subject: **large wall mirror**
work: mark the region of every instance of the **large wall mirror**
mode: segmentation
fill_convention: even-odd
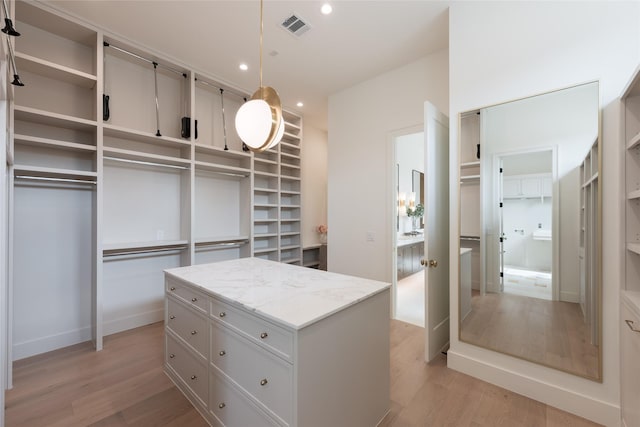
[[[460,245],[461,253],[459,295],[459,340],[601,382],[602,381],[601,320],[601,151],[599,121],[599,83],[593,82],[524,99],[469,111],[460,115]]]

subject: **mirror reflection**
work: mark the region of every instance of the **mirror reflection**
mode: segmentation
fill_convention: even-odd
[[[537,96],[467,112],[460,116],[460,332],[460,340],[595,380],[601,380],[600,269],[600,217],[599,94],[598,82],[594,82]]]

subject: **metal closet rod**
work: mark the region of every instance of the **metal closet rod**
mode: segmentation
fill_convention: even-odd
[[[125,159],[116,157],[104,156],[103,159],[121,162],[138,164],[150,166],[156,166],[177,169],[186,170],[191,169],[187,166],[181,166],[166,164],[151,162],[137,160]]]
[[[110,47],[134,57],[152,64],[155,66],[159,66],[187,78],[187,74],[184,72],[175,68],[157,62],[134,53],[127,50],[114,45],[107,42],[103,42],[103,47]]]
[[[36,176],[24,175],[17,175],[13,178],[17,179],[21,179],[52,182],[76,183],[87,184],[91,184],[95,185],[97,181],[93,180],[85,180],[65,178],[56,178]]]
[[[216,89],[223,90],[224,92],[228,92],[241,98],[246,101],[248,97],[247,95],[238,93],[232,90],[226,89],[223,88],[215,85],[204,80],[199,80],[196,76],[195,81],[196,81],[207,86],[208,86],[212,87]]]
[[[116,251],[105,253],[103,251],[103,258],[130,255],[145,254],[149,253],[150,254],[155,253],[175,251],[181,251],[187,248],[186,244],[181,246],[170,247],[164,248],[155,248],[143,249],[145,248]]]

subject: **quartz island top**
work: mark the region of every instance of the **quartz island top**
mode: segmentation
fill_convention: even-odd
[[[234,260],[169,269],[165,270],[166,276],[191,284],[196,289],[218,298],[241,306],[286,327],[300,329],[356,303],[388,289],[390,284],[382,282],[255,258],[242,258]]]

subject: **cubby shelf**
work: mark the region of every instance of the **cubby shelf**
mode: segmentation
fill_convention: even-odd
[[[203,246],[226,245],[239,245],[249,243],[250,237],[246,235],[243,236],[216,236],[201,238],[196,238],[194,244],[197,246]]]
[[[62,81],[86,88],[91,88],[95,87],[97,80],[96,76],[61,65],[56,64],[52,62],[37,58],[27,54],[17,51],[15,52],[16,65],[19,70],[38,74],[53,79]]]
[[[89,171],[82,171],[66,169],[33,166],[27,165],[20,165],[16,164],[14,167],[14,176],[25,175],[32,177],[78,180],[83,181],[95,181],[98,173]]]
[[[251,169],[237,167],[205,162],[199,161],[195,161],[194,163],[197,171],[199,169],[217,173],[226,174],[230,176],[242,178],[243,177],[248,177],[251,173]]]
[[[258,249],[254,249],[254,254],[264,254],[268,253],[277,252],[278,249],[276,248],[262,248]]]
[[[627,249],[628,251],[638,255],[640,255],[640,243],[627,243]]]
[[[20,134],[14,134],[14,142],[22,145],[31,146],[41,146],[71,151],[81,151],[94,152],[97,150],[95,146],[91,145],[63,141]]]
[[[278,191],[277,189],[265,188],[259,187],[255,187],[254,190],[254,192],[259,193],[277,193]]]
[[[640,199],[640,188],[639,190],[635,190],[628,193],[627,195],[627,199],[629,200]]]
[[[460,168],[462,169],[478,167],[480,166],[480,162],[479,160],[477,161],[468,162],[462,163],[460,164]]]
[[[127,139],[140,142],[166,146],[169,147],[175,147],[190,148],[192,144],[188,141],[166,136],[161,136],[159,137],[150,132],[145,132],[114,125],[105,123],[103,126],[104,135],[106,136],[123,139]]]
[[[191,163],[190,160],[149,153],[145,153],[137,151],[116,148],[108,147],[104,147],[103,152],[105,156],[113,157],[119,159],[135,161],[141,162],[165,164],[169,166],[179,166],[189,168]]]
[[[14,114],[15,120],[19,120],[53,126],[62,127],[75,130],[95,130],[98,122],[85,119],[38,109],[19,105],[14,105]]]
[[[627,148],[629,150],[637,147],[640,143],[640,132],[636,134],[628,141]]]

